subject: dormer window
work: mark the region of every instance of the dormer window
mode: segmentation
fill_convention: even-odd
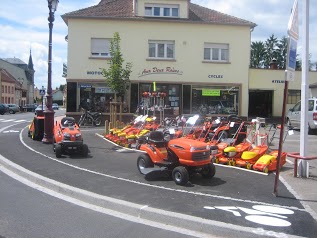
[[[158,17],[171,17],[178,18],[179,16],[179,6],[177,5],[160,5],[149,4],[145,5],[145,16]]]

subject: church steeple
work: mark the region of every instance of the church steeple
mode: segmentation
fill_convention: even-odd
[[[33,62],[31,52],[31,48],[30,50],[30,54],[29,58],[28,67],[29,70],[33,70],[34,72]]]

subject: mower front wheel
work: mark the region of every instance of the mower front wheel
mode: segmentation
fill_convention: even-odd
[[[147,168],[153,168],[154,166],[154,165],[148,154],[142,154],[138,157],[137,161],[137,165],[138,169],[141,174],[144,174],[143,170]]]
[[[89,150],[87,144],[83,144],[82,153],[83,156],[85,157],[89,156],[88,155]]]
[[[184,185],[188,183],[189,179],[189,174],[186,168],[182,166],[177,166],[179,167],[175,167],[172,172],[172,176],[174,181],[177,185]]]
[[[202,169],[201,173],[204,178],[210,178],[214,177],[215,173],[216,173],[216,169],[214,164],[207,164],[209,165],[205,165]]]
[[[60,144],[56,144],[55,149],[56,158],[61,158],[62,156],[62,146]]]

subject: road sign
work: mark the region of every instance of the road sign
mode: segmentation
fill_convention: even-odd
[[[290,36],[288,42],[287,59],[287,68],[286,66],[287,71],[286,80],[289,81],[294,81],[295,79],[296,61],[297,44],[297,40]]]
[[[288,35],[293,37],[296,40],[298,40],[299,36],[299,32],[298,15],[298,2],[299,1],[295,0],[293,6],[292,11],[288,24]]]
[[[40,96],[44,96],[45,94],[45,89],[40,89],[39,92]]]

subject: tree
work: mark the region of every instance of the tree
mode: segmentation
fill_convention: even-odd
[[[122,101],[125,95],[126,91],[128,88],[130,83],[130,79],[129,78],[132,71],[131,72],[132,65],[131,63],[127,63],[125,68],[123,68],[123,64],[124,60],[122,54],[121,55],[120,42],[121,40],[118,32],[115,32],[113,38],[110,43],[110,52],[111,58],[108,62],[109,66],[109,69],[101,68],[103,76],[104,76],[107,84],[115,93],[115,95],[120,96]]]
[[[261,41],[251,42],[251,49],[250,66],[252,68],[263,68],[264,62],[264,57],[266,53],[264,43]]]
[[[266,51],[264,61],[264,66],[265,68],[269,68],[271,63],[273,59],[277,59],[278,54],[277,51],[277,45],[278,41],[276,37],[275,37],[273,33],[265,42],[265,49]]]
[[[278,65],[278,69],[286,69],[286,60],[287,52],[288,40],[286,36],[284,36],[278,41],[277,46],[276,54],[277,52],[276,59]]]

